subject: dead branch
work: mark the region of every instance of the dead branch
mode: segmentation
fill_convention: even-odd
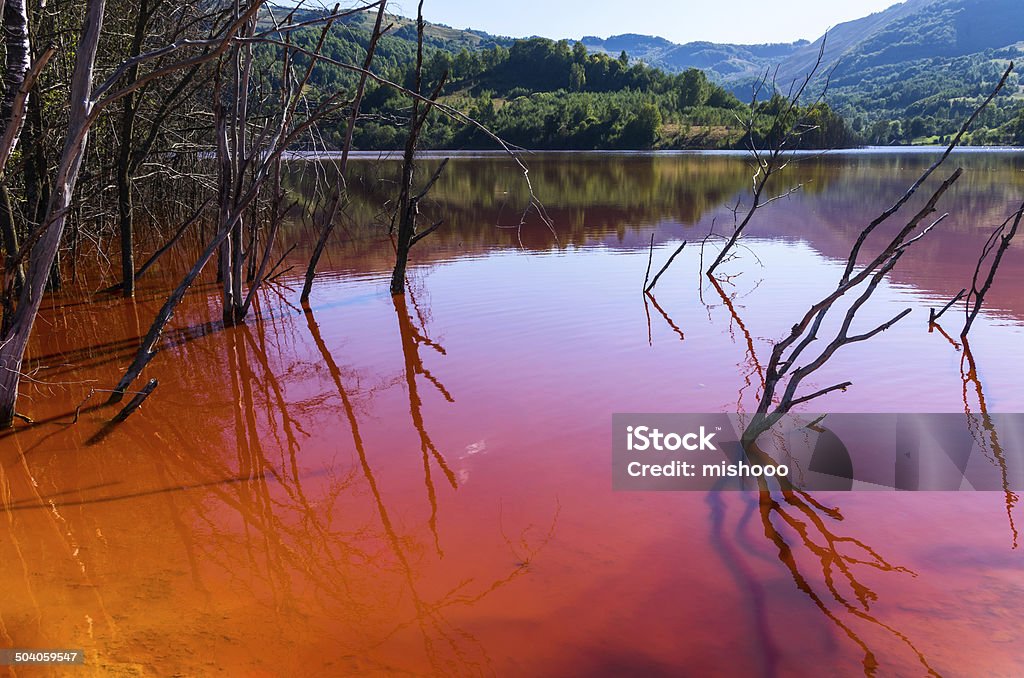
[[[658,272],[648,286],[644,290],[645,293],[650,294],[660,278],[663,274],[671,265],[676,257],[682,252],[688,241],[683,241]]]
[[[975,269],[970,290],[967,296],[965,311],[965,323],[961,332],[961,336],[965,340],[982,307],[985,296],[991,288],[1003,256],[1010,246],[1024,215],[1024,202],[1019,209],[991,233],[983,248]],[[995,249],[993,260],[983,283],[979,286],[982,265]]]
[[[759,437],[794,407],[835,391],[847,388],[852,382],[845,382],[802,396],[797,395],[801,382],[825,365],[839,349],[850,344],[865,341],[888,329],[912,311],[908,308],[869,331],[851,335],[850,329],[858,312],[907,250],[947,216],[942,215],[915,235],[911,236],[925,218],[934,212],[938,201],[961,175],[963,171],[959,168],[938,187],[924,206],[896,233],[873,259],[859,270],[846,267],[835,290],[810,307],[785,338],[776,343],[765,371],[764,388],[756,413],[743,433],[742,440],[745,449],[751,450]],[[839,299],[849,293],[856,293],[856,297],[843,316],[840,326],[832,338],[817,354],[798,366],[797,361],[818,338],[823,322]],[[879,222],[880,217],[872,221],[862,232],[857,242],[861,243]],[[856,252],[851,252],[850,262],[856,262]],[[935,171],[933,166],[926,173]]]
[[[649,252],[649,256],[643,284],[643,290],[646,292],[649,286],[648,283],[652,265],[655,234],[652,232],[650,241]]]
[[[792,87],[783,108],[774,115],[773,128],[782,127],[782,136],[773,142],[766,154],[758,148],[754,138],[759,93],[767,86],[769,75],[767,71],[754,86],[749,119],[743,122],[748,142],[748,148],[756,168],[752,178],[751,203],[742,219],[734,211],[734,227],[726,242],[706,272],[709,277],[730,255],[734,247],[760,208],[799,189],[795,188],[779,196],[764,200],[763,195],[771,178],[787,166],[783,155],[791,149],[791,144],[808,130],[803,118],[792,118],[799,110],[800,103],[807,88],[818,72],[823,61],[827,35],[822,41],[814,64],[794,91]],[[814,102],[821,102],[828,87],[829,73],[822,91]],[[772,90],[777,94],[773,81]]]
[[[398,228],[396,244],[396,261],[391,280],[390,289],[392,295],[402,295],[405,291],[405,274],[411,248],[421,239],[441,225],[440,221],[422,233],[417,232],[417,222],[419,214],[419,204],[438,180],[449,160],[444,158],[420,191],[414,195],[413,190],[416,154],[421,131],[446,82],[447,73],[443,73],[429,96],[423,102],[418,98],[414,99],[403,156],[402,175],[398,205]],[[424,22],[422,11],[423,0],[419,1],[417,19],[417,46],[413,90],[419,92],[422,87]]]
[[[883,223],[895,214],[908,202],[931,175],[935,171],[943,164],[952,152],[960,143],[963,137],[980,114],[1003,88],[1014,68],[1012,61],[1008,66],[997,85],[984,101],[972,113],[963,124],[943,153],[911,186],[893,205],[884,211],[869,224],[860,234],[850,252],[843,277],[844,281],[849,278],[855,268],[860,250],[867,238],[877,226]]]
[[[149,380],[145,386],[124,406],[120,412],[111,419],[111,423],[119,423],[124,421],[141,406],[158,385],[158,380],[154,378]]]
[[[967,293],[967,289],[964,288],[949,302],[937,313],[934,308],[929,308],[929,325],[933,324],[950,308]]]
[[[394,90],[416,101],[423,103],[430,103],[431,108],[438,110],[453,119],[468,125],[480,131],[498,145],[514,162],[522,174],[529,193],[529,203],[523,215],[524,220],[530,210],[534,210],[545,225],[554,233],[554,226],[543,204],[537,196],[529,175],[529,169],[520,156],[521,149],[510,144],[493,132],[485,125],[454,107],[436,100],[432,101],[428,95],[413,91],[397,83],[366,69],[325,56],[315,54],[310,50],[292,46],[296,52],[357,74],[366,74],[369,79]],[[270,44],[285,45],[281,41],[265,38],[256,38],[254,41]]]
[[[308,264],[300,300],[303,304],[308,302],[316,269],[334,227],[336,215],[342,200],[343,193],[346,189],[345,178],[349,156],[353,141],[353,137],[370,71],[378,42],[387,29],[382,29],[383,18],[386,10],[386,0],[382,0],[379,5],[377,15],[364,60],[351,110],[348,117],[338,174],[338,180],[333,189],[320,229],[317,242]],[[310,66],[317,62],[311,58]]]
[[[21,130],[24,123],[25,110],[31,90],[36,80],[56,52],[56,45],[49,45],[37,58],[26,73],[11,104],[11,109],[8,119],[4,121],[5,125],[0,143],[0,175],[4,172],[11,155],[18,144]]]
[[[206,208],[212,203],[213,199],[209,198],[185,221],[181,224],[170,239],[155,252],[151,256],[138,270],[134,275],[134,281],[141,279],[150,268],[168,251],[173,247],[189,228],[199,221]],[[115,292],[121,289],[123,283],[118,283],[100,291],[103,293],[110,293]]]

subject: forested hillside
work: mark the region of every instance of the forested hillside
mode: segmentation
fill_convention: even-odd
[[[828,102],[851,123],[864,142],[876,144],[935,142],[954,132],[964,118],[992,88],[1010,60],[1024,59],[1024,3],[1019,0],[908,0],[883,11],[833,27],[827,34],[825,64],[833,67]],[[635,58],[673,72],[695,67],[705,70],[710,78],[744,99],[758,73],[777,67],[778,82],[788,83],[801,77],[814,65],[823,39],[787,45],[736,45],[705,43],[676,44],[651,36],[623,35],[604,39],[585,37],[582,41],[594,50],[625,50]],[[1018,77],[1014,75],[1010,86],[985,112],[969,144],[1024,143],[1022,110],[1024,98]]]
[[[429,24],[425,31],[424,92],[445,78],[441,101],[476,119],[511,144],[536,149],[742,148],[747,144],[741,120],[750,119],[750,107],[697,68],[673,74],[630,58],[626,53],[613,56],[601,51],[592,52],[581,42],[555,41],[543,38],[511,40]],[[392,149],[401,147],[406,132],[401,123],[409,99],[392,88],[370,85],[362,105],[363,119],[354,136],[357,149]],[[397,17],[394,28],[379,43],[373,71],[410,87],[416,35],[414,24]],[[437,113],[429,119],[421,139],[425,148],[494,148],[494,142],[477,128]],[[333,60],[350,64],[361,59],[370,40],[369,16],[363,14],[339,24],[327,35],[321,51]],[[805,111],[813,129],[799,139],[808,148],[850,146],[858,141],[844,121],[823,103]],[[772,132],[773,116],[781,104],[767,97],[755,107],[755,140],[762,143]],[[328,68],[318,69],[308,84],[326,93],[356,78],[352,72]],[[292,35],[297,44],[312,48],[320,37],[312,28]],[[279,58],[279,49],[264,48],[261,58],[267,66]],[[337,143],[343,131],[340,127],[324,130]]]
[[[910,0],[878,14],[839,26],[829,34],[826,46],[827,63],[836,63],[830,86],[829,101],[857,126],[870,143],[888,143],[932,140],[953,133],[964,117],[991,89],[1011,59],[1019,62],[1024,55],[1024,4],[1018,0]],[[1008,142],[1024,143],[1018,132],[1018,115],[1024,104],[1018,75],[1013,76],[1009,87],[985,112],[970,142],[976,144]],[[782,77],[795,77],[806,69],[821,43],[817,41],[787,59],[780,67]]]

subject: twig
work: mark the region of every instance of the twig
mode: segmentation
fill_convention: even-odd
[[[645,293],[650,294],[651,292],[662,275],[670,266],[678,254],[685,248],[687,241],[683,241],[677,249],[673,253],[664,265],[655,276],[651,282],[650,285],[645,288]]]
[[[649,251],[649,257],[646,271],[644,281],[643,288],[646,293],[649,289],[648,282],[650,274],[652,264],[653,256],[653,248],[655,236],[656,234],[652,233]]]
[[[155,389],[158,385],[158,380],[153,378],[138,392],[120,412],[111,419],[112,424],[123,422],[133,413],[137,410]]]
[[[965,310],[965,324],[961,332],[961,337],[965,339],[982,307],[985,296],[994,282],[995,276],[1003,256],[1008,249],[1015,236],[1024,215],[1024,202],[1021,207],[990,235],[979,258],[972,280],[972,286],[967,298],[967,302]],[[998,242],[993,262],[983,284],[978,288],[981,266],[990,254]],[[1005,229],[1010,223],[1010,230]]]
[[[929,309],[929,325],[934,324],[941,316],[967,293],[967,289],[964,288],[936,314],[934,307]]]

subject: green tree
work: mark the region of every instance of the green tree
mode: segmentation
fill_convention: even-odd
[[[1015,145],[1024,145],[1024,109],[1022,109],[1015,120],[1012,122],[1011,127],[1012,140]]]
[[[586,62],[587,54],[586,46],[581,42],[577,42],[573,44],[572,53],[574,62],[582,65]]]
[[[707,102],[710,91],[710,85],[704,72],[700,70],[691,68],[682,73],[678,78],[678,104],[680,108],[686,108],[703,105]]]
[[[585,69],[582,64],[575,62],[571,64],[569,74],[569,90],[576,92],[584,91],[586,84],[586,76]]]
[[[926,121],[920,116],[917,116],[910,120],[908,127],[909,136],[911,139],[926,136],[929,130],[929,127]]]
[[[637,110],[634,116],[626,124],[621,131],[618,141],[619,147],[634,149],[646,149],[652,147],[658,139],[658,135],[662,122],[662,116],[658,107],[653,102],[644,102]]]

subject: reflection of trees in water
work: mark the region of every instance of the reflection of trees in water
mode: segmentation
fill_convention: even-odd
[[[473,580],[464,581],[437,600],[427,600],[419,591],[420,582],[409,554],[415,550],[408,537],[399,536],[373,471],[360,429],[359,419],[343,380],[343,375],[321,334],[311,308],[305,310],[308,328],[328,370],[343,406],[363,475],[370,490],[381,525],[415,608],[415,618],[411,623],[418,627],[423,638],[424,650],[435,672],[444,673],[488,670],[490,662],[485,649],[469,632],[452,626],[443,614],[450,607],[471,605],[528,572],[530,562],[552,537],[555,524],[538,546],[525,545],[525,555],[510,546],[517,559],[513,571],[475,592],[470,589]],[[424,367],[418,349],[423,344],[444,355],[444,349],[427,337],[425,330],[416,327],[407,309],[404,295],[392,296],[402,341],[405,380],[410,404],[410,416],[420,438],[426,491],[431,510],[429,523],[438,556],[442,555],[437,527],[438,509],[435,487],[431,479],[430,463],[432,459],[442,471],[453,489],[457,487],[454,475],[426,430],[416,378],[423,375],[450,402],[454,401],[438,380]],[[410,622],[400,622],[394,631],[408,626]],[[480,659],[472,659],[469,655],[470,646]]]
[[[778,556],[792,577],[798,589],[807,596],[822,613],[863,651],[862,665],[866,675],[873,675],[880,665],[868,642],[840,612],[884,630],[909,648],[929,675],[938,675],[921,652],[905,634],[875,617],[871,612],[871,604],[877,600],[877,594],[861,580],[861,572],[869,569],[882,572],[914,574],[905,568],[891,564],[869,545],[856,538],[838,535],[826,524],[826,519],[841,521],[843,517],[839,509],[824,506],[807,493],[794,490],[781,491],[782,501],[763,486],[759,496],[758,508],[766,538],[778,548]],[[794,545],[802,547],[820,569],[822,580],[816,584],[799,562],[799,554]],[[772,520],[776,516],[798,539],[787,540],[784,530]],[[839,610],[832,610],[832,603],[838,604]]]
[[[744,347],[744,359],[741,366],[744,382],[738,391],[736,404],[737,412],[743,412],[743,403],[747,390],[752,386],[756,386],[753,398],[755,402],[760,396],[765,377],[763,367],[757,355],[753,337],[738,312],[738,290],[728,295],[723,286],[723,282],[716,276],[707,276],[707,280],[716,293],[729,314],[727,331],[731,341],[735,344],[737,340],[735,329],[739,329],[742,336]],[[710,319],[713,306],[704,300],[704,303]],[[754,290],[760,285],[759,281],[753,286]],[[703,285],[700,295],[703,301]]]
[[[444,219],[445,225],[418,246],[417,262],[507,248],[546,250],[598,243],[610,247],[637,249],[646,246],[645,230],[655,225],[657,243],[676,238],[690,226],[703,232],[713,218],[728,218],[728,209],[749,201],[751,169],[748,158],[735,155],[677,155],[643,156],[586,154],[554,156],[541,154],[530,158],[532,182],[555,224],[557,239],[539,219],[530,218],[523,229],[516,228],[529,197],[517,169],[501,157],[454,158],[422,207],[429,220]],[[765,209],[752,221],[748,236],[804,241],[827,258],[844,260],[874,203],[863,198],[872,194],[885,203],[905,192],[908,180],[936,159],[933,154],[849,154],[801,156],[765,190],[774,197],[802,184],[800,192]],[[956,157],[966,172],[945,198],[950,216],[934,236],[919,243],[893,275],[894,281],[910,281],[945,295],[942,279],[932,274],[937,264],[970,276],[961,253],[977,239],[977,225],[1003,213],[1023,184],[1022,161],[1004,154],[964,154]],[[395,259],[386,239],[398,163],[362,159],[352,165],[351,198],[341,219],[343,247],[333,249],[334,265],[344,270],[389,270]],[[332,179],[310,171],[301,162],[292,164],[290,191],[296,197],[312,196]],[[285,241],[299,243],[294,259],[306,259],[310,235],[301,223],[288,224]],[[428,157],[421,162],[428,173],[440,160]],[[1007,307],[1003,290],[993,303]]]
[[[558,245],[581,245],[596,235],[636,233],[642,225],[668,220],[690,225],[745,187],[749,169],[735,158],[708,156],[695,161],[679,162],[648,156],[584,156],[554,158],[542,156],[532,159],[530,175],[535,191],[555,223]],[[436,184],[422,208],[432,217],[444,218],[446,224],[423,247],[450,247],[455,243],[467,249],[489,248],[497,244],[517,245],[517,233],[498,228],[516,226],[529,199],[528,190],[516,168],[500,157],[462,161],[455,158]],[[387,232],[379,207],[390,199],[387,190],[395,185],[397,164],[365,161],[353,166],[357,173],[350,181],[351,203],[347,206],[357,255],[380,246],[373,238]],[[522,234],[525,248],[549,249],[557,242],[540,219],[530,219]],[[303,195],[315,191],[312,175],[296,176],[289,190]],[[428,172],[437,161],[423,160],[423,171]]]
[[[683,331],[657,301],[656,297],[650,293],[645,293],[644,297],[645,311],[647,319],[648,341],[649,345],[653,344],[651,321],[650,307],[654,308],[666,322],[671,330],[679,337],[680,341],[685,341],[685,335]]]
[[[395,304],[402,342],[403,374],[367,388],[365,376],[337,364],[310,311],[305,322],[316,349],[313,362],[282,360],[281,356],[300,355],[301,333],[289,314],[265,308],[262,322],[176,345],[181,364],[203,372],[196,381],[210,387],[196,390],[196,412],[225,413],[216,420],[184,421],[166,417],[146,418],[147,426],[125,425],[94,449],[122,472],[115,483],[83,483],[74,473],[74,454],[58,463],[32,449],[2,459],[0,470],[0,513],[6,514],[0,547],[5,555],[23,553],[25,591],[10,592],[12,599],[33,601],[54,582],[39,578],[37,564],[45,554],[49,571],[67,572],[67,581],[96,596],[61,609],[70,615],[107,609],[117,599],[122,621],[142,612],[124,601],[125,591],[147,590],[131,573],[115,582],[98,581],[90,572],[121,572],[103,561],[109,549],[98,541],[100,532],[120,535],[114,553],[121,553],[138,534],[140,552],[152,552],[147,529],[133,529],[126,535],[103,506],[145,507],[144,525],[163,522],[160,546],[171,563],[176,552],[194,591],[202,598],[225,591],[208,580],[226,575],[243,604],[264,611],[253,632],[328,617],[346,637],[345,648],[374,670],[388,667],[371,663],[384,642],[408,631],[422,637],[423,655],[437,674],[492,672],[486,649],[469,631],[448,621],[453,609],[469,607],[530,572],[530,564],[554,533],[554,521],[546,535],[511,543],[499,521],[493,533],[508,544],[512,565],[491,575],[474,572],[439,593],[430,572],[439,556],[438,525],[441,520],[430,477],[430,464],[437,464],[452,483],[454,478],[429,435],[415,381],[423,377],[440,388],[440,381],[422,365],[420,346],[437,346],[422,324],[429,314]],[[360,427],[369,400],[381,389],[411,383],[409,416],[423,443],[425,480],[431,503],[430,534],[403,528],[376,472]],[[331,399],[340,403],[358,461],[340,474],[330,466],[318,474],[303,471],[303,443],[333,420],[322,416]],[[147,622],[116,632],[115,616],[104,613],[87,648],[95,659],[115,665],[123,647],[144,658],[149,647],[141,629],[162,628],[174,615],[162,600],[146,601]],[[0,639],[15,646],[50,638],[0,616]],[[178,637],[198,639],[209,631],[201,611],[173,618]],[[291,380],[316,378],[316,365],[326,366],[335,394],[296,389]],[[61,435],[82,440],[97,421],[85,417],[78,425],[58,424]],[[373,517],[360,518],[336,508],[339,501],[364,503]],[[160,661],[189,669],[197,659],[183,652]],[[156,583],[173,575],[143,567],[137,576]],[[28,445],[44,432],[36,427],[13,438]],[[52,609],[36,601],[36,618],[47,622]],[[136,479],[131,472],[140,463],[148,468]],[[106,349],[119,351],[117,341]]]
[[[878,598],[877,593],[866,583],[865,576],[875,572],[916,575],[904,567],[892,563],[863,540],[841,534],[831,525],[844,521],[840,509],[826,506],[806,492],[788,488],[772,490],[759,478],[760,490],[753,494],[712,490],[706,497],[711,513],[713,543],[738,587],[746,591],[765,675],[776,675],[779,656],[771,610],[761,580],[747,558],[762,559],[762,550],[753,542],[747,529],[753,516],[758,516],[764,535],[797,588],[831,624],[856,645],[863,654],[862,665],[865,675],[876,675],[882,668],[877,655],[878,644],[865,631],[871,628],[879,629],[908,648],[928,675],[938,675],[925,656],[905,633],[875,616],[871,608]],[[732,535],[727,531],[728,503],[725,497],[737,497],[744,505]]]
[[[751,168],[748,158],[732,155],[634,156],[629,155],[571,155],[531,157],[531,177],[537,194],[548,208],[565,217],[558,224],[562,242],[579,228],[616,231],[620,221],[630,225],[670,220],[690,225],[749,190]],[[772,196],[800,183],[802,194],[815,197],[816,214],[821,211],[829,224],[857,224],[851,217],[866,210],[864,195],[897,196],[906,191],[906,176],[917,176],[935,157],[911,154],[851,155],[800,156],[767,190]],[[432,192],[433,209],[448,220],[450,236],[471,241],[474,234],[486,234],[504,210],[508,219],[516,219],[530,196],[515,167],[502,158],[454,158]],[[961,185],[950,194],[959,209],[973,215],[1000,199],[1012,197],[1023,181],[1015,170],[1020,161],[1004,155],[982,154],[957,157],[967,170]],[[364,160],[354,165],[355,175],[350,181],[351,212],[360,228],[370,222],[392,195],[397,179],[398,163]],[[314,193],[315,175],[296,169],[289,189],[299,196]],[[439,160],[422,160],[423,171],[429,173]]]
[[[419,437],[420,441],[427,494],[431,508],[429,523],[433,535],[438,556],[442,555],[437,528],[437,505],[436,492],[431,474],[431,459],[435,462],[453,490],[458,488],[455,475],[426,430],[422,413],[422,401],[419,394],[417,376],[423,376],[450,403],[454,403],[454,399],[439,380],[424,366],[418,349],[423,345],[442,355],[446,355],[444,348],[426,336],[425,331],[415,325],[407,309],[406,295],[393,295],[392,299],[399,325],[403,351],[405,382],[409,400],[410,415]]]
[[[925,656],[905,633],[875,616],[870,609],[878,596],[863,578],[872,572],[916,575],[904,567],[893,564],[867,543],[854,537],[840,534],[832,525],[844,520],[839,508],[826,506],[807,492],[796,489],[784,480],[778,489],[770,489],[764,478],[758,478],[759,489],[755,496],[745,492],[727,493],[713,489],[706,498],[711,514],[713,543],[737,585],[747,591],[757,645],[766,676],[776,675],[778,669],[779,649],[774,637],[766,595],[757,575],[745,558],[760,557],[761,550],[750,539],[747,528],[754,514],[759,517],[763,533],[796,586],[830,622],[861,650],[864,675],[876,675],[880,668],[875,644],[859,627],[880,629],[909,649],[928,675],[938,675]],[[738,292],[728,293],[718,277],[706,277],[729,316],[728,336],[733,343],[742,345],[744,352],[743,368],[744,380],[737,395],[737,411],[742,413],[746,391],[754,385],[759,395],[764,387],[764,369],[757,355],[754,339],[740,313],[741,306],[737,304]],[[725,496],[737,497],[744,505],[733,536],[727,533],[728,503]],[[755,443],[746,453],[752,463],[776,463],[760,450]],[[709,316],[717,305],[704,301]],[[785,449],[785,442],[775,435],[779,449]]]
[[[969,341],[968,337],[961,337],[962,344],[957,342],[936,322],[930,324],[929,331],[936,331],[949,342],[956,351],[961,353],[960,366],[962,385],[962,399],[968,430],[972,438],[986,457],[999,471],[1005,502],[1005,509],[1011,536],[1012,549],[1019,547],[1019,534],[1015,524],[1013,512],[1019,500],[1018,494],[1010,489],[1008,462],[999,438],[999,434],[988,408],[983,385]],[[976,405],[976,413],[972,403]]]
[[[1007,517],[1012,536],[1012,548],[1017,549],[1019,536],[1014,521],[1013,510],[1019,498],[1009,487],[1007,461],[999,440],[998,432],[990,415],[983,391],[983,387],[971,349],[968,338],[963,337],[963,350],[960,367],[964,385],[963,398],[965,413],[971,434],[988,459],[998,467],[1004,492]],[[978,416],[972,416],[969,394],[972,386],[978,405]]]

